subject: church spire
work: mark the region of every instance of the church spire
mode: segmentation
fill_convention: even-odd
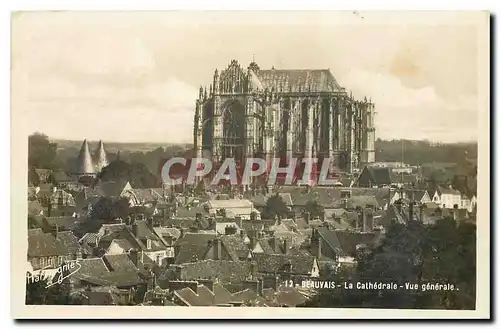
[[[96,171],[100,172],[101,170],[109,164],[102,140],[99,143],[98,148],[95,154],[95,159]]]
[[[91,174],[95,173],[94,167],[92,162],[92,158],[89,150],[89,146],[87,141],[86,138],[83,142],[78,158],[77,163],[77,173],[80,174]]]

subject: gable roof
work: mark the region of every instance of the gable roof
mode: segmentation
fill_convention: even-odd
[[[337,231],[332,231],[325,227],[318,227],[317,230],[318,233],[323,240],[330,248],[334,253],[340,256],[346,255],[342,247],[338,237],[336,233],[335,232]]]
[[[371,246],[375,245],[378,240],[378,236],[376,232],[360,232],[344,230],[339,230],[335,232],[337,236],[340,243],[342,249],[346,255],[354,256],[356,253],[356,247],[361,244]]]
[[[187,263],[192,261],[195,259],[202,260],[208,247],[208,243],[216,237],[215,233],[191,233],[187,232],[183,237],[176,241],[174,245],[176,252],[175,263],[178,264]]]
[[[439,186],[437,190],[439,194],[439,195],[446,194],[457,195],[461,195],[461,193],[457,190],[454,189],[450,187],[447,187]]]
[[[375,185],[390,185],[392,182],[392,180],[390,168],[386,168],[372,167],[367,166],[366,169],[369,173]]]
[[[60,244],[63,249],[68,251],[68,253],[72,254],[76,254],[80,249],[80,245],[76,236],[70,231],[61,231],[63,232],[58,232],[56,240],[57,239],[58,240]]]
[[[60,216],[54,217],[50,216],[52,217],[44,217],[44,220],[47,225],[48,226],[53,228],[58,227],[59,230],[73,230],[77,227],[78,223],[78,219],[72,216]]]
[[[110,244],[110,245],[114,243],[120,247],[122,249],[127,252],[134,248],[134,247],[130,241],[126,239],[120,238],[116,238],[118,239],[113,239]]]
[[[169,236],[174,237],[172,238],[176,240],[180,238],[181,232],[179,229],[171,227],[165,227],[159,226],[161,227],[153,227],[153,231],[157,234],[156,235],[162,239],[167,236]],[[166,243],[165,239],[164,242],[165,243]]]
[[[110,271],[119,272],[124,272],[131,271],[135,272],[139,270],[138,269],[134,264],[127,254],[118,254],[116,255],[104,255],[103,258],[104,263],[105,263],[110,270]]]
[[[283,271],[285,264],[290,263],[292,267],[291,269],[292,273],[297,274],[310,274],[313,267],[314,257],[307,255],[294,255],[274,254],[270,254],[260,253],[254,255],[253,259],[257,264],[258,271],[264,273],[275,273]]]
[[[88,258],[79,260],[81,267],[79,271],[75,273],[84,277],[93,277],[91,276],[99,277],[109,272],[109,270],[102,258],[96,258]]]
[[[218,278],[220,283],[239,282],[247,278],[250,272],[250,262],[244,261],[209,260],[201,260],[196,262],[185,263],[181,265],[180,277],[179,280],[188,280],[205,279]]]
[[[38,201],[28,201],[28,215],[35,216],[42,215],[44,208],[43,210],[42,204]]]
[[[129,182],[127,181],[117,181],[119,182],[111,181],[100,181],[98,186],[97,187],[97,192],[100,196],[109,197],[120,197],[124,191],[125,190],[130,188],[131,187]]]
[[[53,234],[49,233],[38,233],[42,230],[38,231],[34,231],[28,234],[28,257],[48,257],[64,255],[69,255],[73,251],[70,238],[64,234],[62,239],[57,239]]]
[[[213,288],[213,292],[215,295],[214,304],[216,305],[221,304],[225,304],[230,302],[232,297],[231,293],[221,284],[219,283],[214,283]]]
[[[240,258],[246,258],[249,252],[249,249],[240,235],[223,235],[219,237],[219,238],[223,247],[224,247],[233,260],[236,261]]]
[[[297,288],[293,287],[280,287],[277,294],[277,302],[279,306],[296,307],[296,306],[304,303],[308,298],[298,291]]]

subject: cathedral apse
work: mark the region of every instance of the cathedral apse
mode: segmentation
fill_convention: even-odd
[[[364,165],[375,161],[375,128],[374,123],[375,105],[367,99],[357,100],[341,86],[337,82],[330,70],[312,70],[308,69],[288,70],[271,69],[263,71],[254,61],[245,69],[236,60],[232,60],[223,71],[214,70],[213,80],[209,87],[200,87],[194,119],[194,157],[206,157],[219,164],[226,158],[233,158],[239,161],[251,157],[291,159],[292,157],[303,158],[333,159],[334,166],[342,171],[350,172]]]

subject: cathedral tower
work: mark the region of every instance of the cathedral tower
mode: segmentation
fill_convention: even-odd
[[[81,147],[79,155],[77,159],[77,163],[76,170],[75,174],[82,176],[95,176],[96,172],[93,163],[87,140],[85,139]]]
[[[99,172],[105,167],[109,164],[103,142],[102,143],[102,139],[99,143],[97,150],[94,157],[95,168],[96,172]]]

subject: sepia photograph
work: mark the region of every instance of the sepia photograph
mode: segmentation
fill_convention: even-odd
[[[17,318],[136,318],[244,317],[249,318],[401,318],[489,318],[490,279],[489,62],[490,14],[486,12],[378,12],[350,11],[106,11],[12,12],[11,17],[11,247],[11,264],[13,316]]]

